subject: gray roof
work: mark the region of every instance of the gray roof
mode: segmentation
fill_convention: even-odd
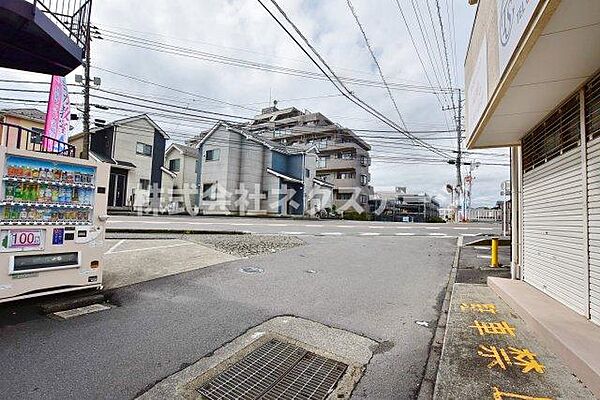
[[[180,151],[186,156],[192,157],[194,158],[198,158],[199,154],[197,149],[193,147],[176,143],[173,143],[172,146]]]
[[[14,109],[6,109],[0,110],[0,114],[13,116],[26,119],[33,121],[44,123],[46,117],[46,113],[34,108],[16,108]]]

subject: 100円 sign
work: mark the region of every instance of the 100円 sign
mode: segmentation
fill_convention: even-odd
[[[0,252],[33,251],[44,250],[44,241],[45,229],[11,229],[9,230],[0,230]]]

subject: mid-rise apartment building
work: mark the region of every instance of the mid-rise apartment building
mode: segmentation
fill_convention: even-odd
[[[279,110],[275,107],[270,107],[262,110],[247,127],[252,132],[256,133],[269,140],[287,145],[302,144],[313,144],[319,149],[319,156],[317,162],[317,178],[334,185],[333,204],[340,210],[368,211],[368,202],[374,191],[370,183],[370,177],[369,168],[371,161],[369,154],[371,147],[351,130],[340,126],[318,112],[301,111],[294,107]]]

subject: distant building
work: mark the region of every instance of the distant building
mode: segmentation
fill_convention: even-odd
[[[370,185],[370,177],[369,168],[371,161],[369,154],[371,147],[351,130],[337,125],[320,113],[304,112],[292,107],[279,110],[276,106],[263,109],[246,128],[264,138],[281,144],[290,145],[296,144],[309,145],[315,145],[319,151],[317,162],[317,178],[334,186],[334,198],[333,203],[337,209],[342,210],[368,211],[368,202],[373,193],[373,189]]]
[[[375,220],[401,222],[427,222],[439,218],[439,210],[440,206],[439,202],[426,193],[418,194],[408,194],[405,187],[396,187],[394,191],[377,191],[370,202],[370,211],[373,212]]]
[[[34,108],[16,108],[14,109],[6,109],[0,110],[0,126],[1,142],[9,147],[17,147],[16,143],[18,139],[17,130],[16,126],[28,129],[33,132],[43,134],[44,132],[46,113]],[[19,148],[27,148],[26,143],[27,137],[22,134]]]
[[[444,207],[438,209],[439,217],[447,221],[453,220],[455,211],[454,208],[450,207]]]
[[[172,190],[171,202],[169,204],[169,211],[174,212],[181,212],[190,207],[197,206],[198,202],[198,198],[197,173],[199,153],[196,148],[180,144],[172,143],[165,152],[165,167],[173,174],[171,191]],[[190,196],[186,199],[185,195]]]
[[[470,222],[502,222],[503,216],[503,210],[500,208],[477,207],[468,209],[466,219]]]
[[[143,210],[148,207],[161,208],[159,196],[153,197],[152,188],[160,189],[171,185],[170,180],[174,178],[174,174],[164,167],[166,141],[170,137],[148,116],[144,114],[115,121],[104,126],[92,129],[90,133],[90,157],[99,161],[111,164],[108,194],[108,210],[131,209]],[[69,142],[77,148],[77,154],[81,154],[83,146],[83,132],[69,138]]]
[[[318,152],[317,146],[286,146],[264,138],[247,130],[219,123],[203,135],[196,145],[200,156],[197,171],[197,184],[200,189],[199,207],[203,214],[266,215],[301,215],[314,213],[331,206],[333,185],[316,178],[316,167]]]

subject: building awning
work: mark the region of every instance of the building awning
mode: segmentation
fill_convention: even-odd
[[[519,38],[512,25],[502,26],[503,37],[497,38],[488,31],[487,42],[481,40],[477,47],[470,44],[466,67],[469,73],[466,77],[467,87],[467,122],[468,148],[489,148],[515,145],[565,99],[593,75],[600,66],[600,1],[562,1],[554,8],[555,2],[545,0],[531,1],[529,6],[535,9],[527,27]],[[502,53],[498,55],[501,40],[516,41],[515,50],[507,56]],[[472,41],[478,36],[473,34]]]
[[[90,156],[94,159],[98,161],[106,163],[126,169],[134,169],[136,168],[135,164],[132,163],[127,161],[116,160],[112,158],[96,152],[90,151]]]
[[[315,178],[314,177],[313,182],[316,184],[320,186],[331,188],[334,188],[334,185],[325,181]]]
[[[270,168],[267,168],[267,172],[284,180],[284,181],[288,181],[290,182],[303,184],[304,182],[301,180],[282,173],[276,171]]]

